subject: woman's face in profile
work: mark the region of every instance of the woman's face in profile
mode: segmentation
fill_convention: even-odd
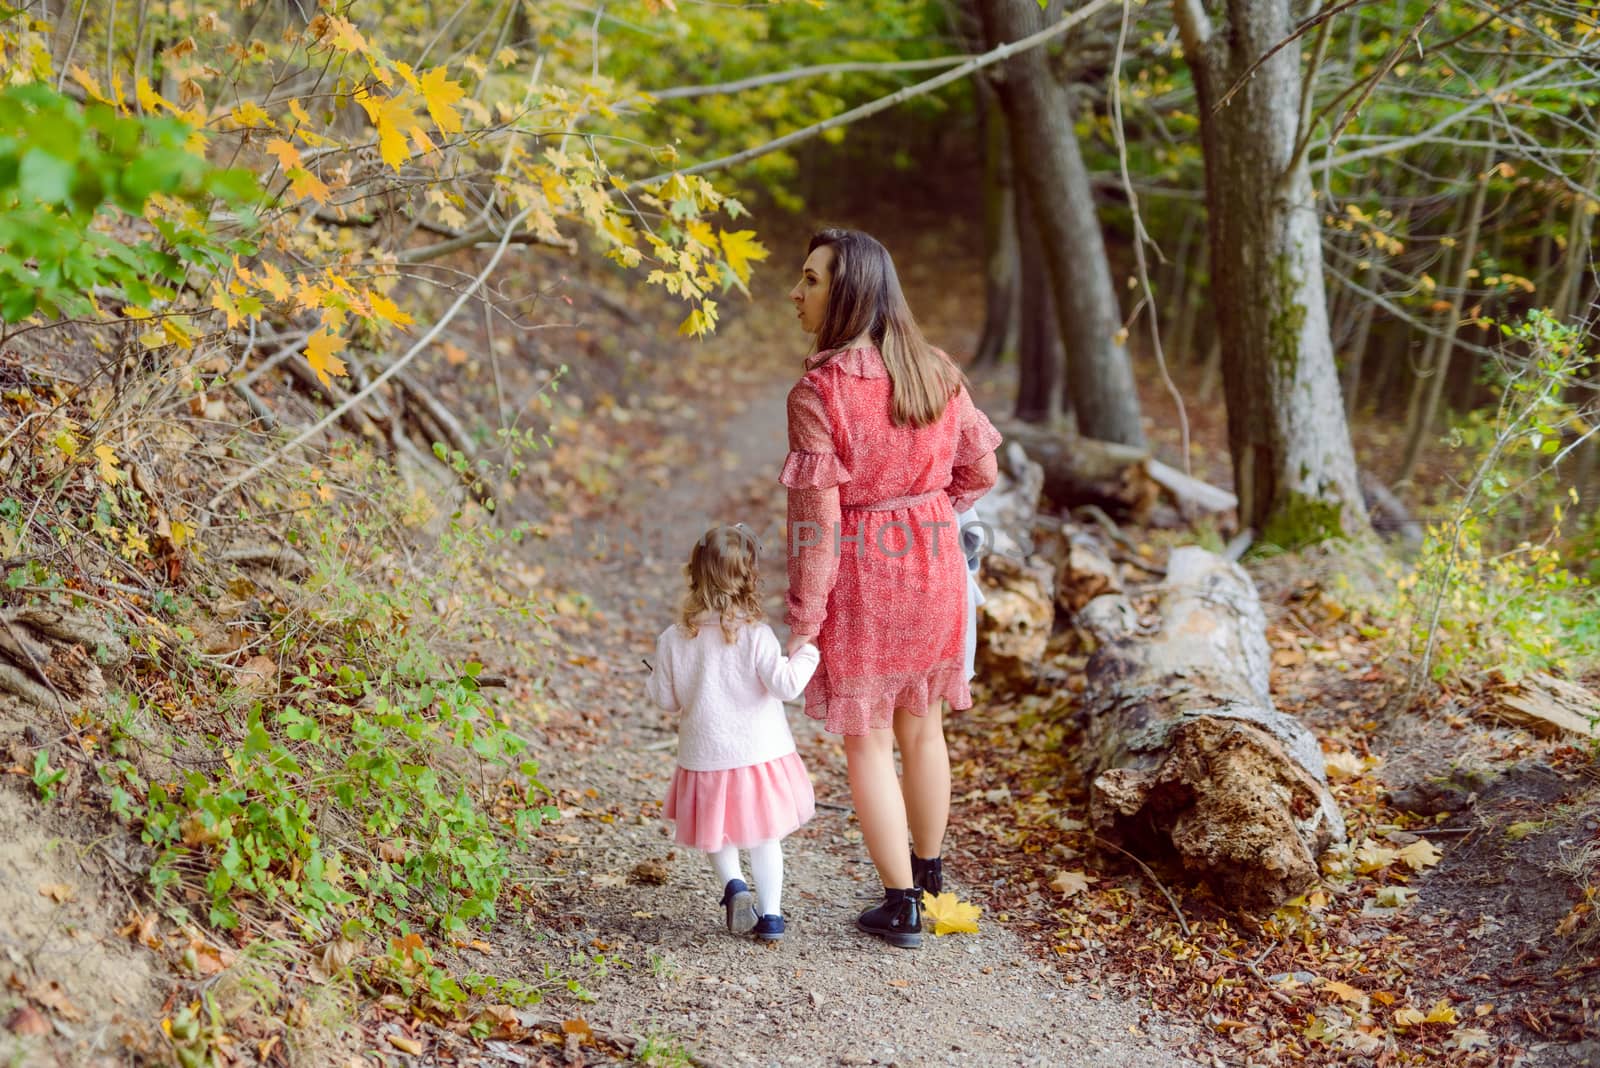
[[[823,245],[812,251],[804,263],[800,281],[791,291],[789,296],[796,309],[802,329],[809,334],[816,334],[821,328],[827,309],[832,264],[834,255],[831,246]]]

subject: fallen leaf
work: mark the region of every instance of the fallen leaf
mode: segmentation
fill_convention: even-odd
[[[325,982],[345,972],[359,952],[361,946],[357,942],[342,938],[338,938],[324,945],[313,959],[310,969],[314,978]]]
[[[904,979],[892,979],[888,981],[888,985],[898,988],[905,988],[909,987],[909,981]]]
[[[72,1021],[82,1021],[85,1017],[82,1011],[72,1002],[59,982],[52,980],[31,985],[25,992],[27,997],[59,1016]]]
[[[121,462],[116,453],[114,447],[109,444],[103,444],[96,447],[93,451],[98,460],[100,478],[109,485],[116,485],[123,476],[115,469]]]
[[[13,1012],[6,1022],[7,1029],[17,1036],[41,1036],[50,1033],[51,1025],[33,1006],[23,1005]]]
[[[1332,781],[1349,781],[1361,777],[1367,770],[1367,763],[1354,753],[1341,752],[1325,755],[1325,765],[1328,776]]]
[[[400,844],[389,841],[379,842],[377,851],[380,859],[387,862],[403,863],[407,856],[406,851]]]
[[[270,656],[258,655],[250,658],[242,667],[237,677],[237,686],[242,691],[259,693],[265,691],[278,672],[277,664]]]
[[[1374,899],[1374,904],[1380,908],[1403,908],[1416,895],[1417,891],[1411,888],[1395,885],[1380,887]]]
[[[420,1055],[423,1050],[423,1044],[415,1039],[392,1033],[385,1036],[388,1042],[394,1047],[413,1056]]]
[[[1490,1033],[1485,1030],[1477,1028],[1464,1028],[1457,1031],[1451,1040],[1455,1047],[1461,1050],[1466,1051],[1492,1048],[1493,1042]]]
[[[512,1006],[504,1004],[487,1004],[478,1014],[477,1019],[491,1026],[493,1034],[503,1038],[520,1035],[523,1030],[519,1016]]]
[[[1418,871],[1438,864],[1442,858],[1442,852],[1431,842],[1424,838],[1399,850],[1399,859],[1412,869]]]
[[[628,881],[649,885],[664,885],[668,880],[670,872],[666,864],[659,859],[651,858],[640,862],[631,870]]]
[[[1365,1006],[1369,1003],[1369,997],[1366,992],[1347,984],[1338,981],[1326,980],[1323,985],[1323,989],[1335,994],[1340,1000]]]
[[[48,897],[57,904],[61,904],[74,900],[75,896],[75,889],[68,883],[50,883],[38,886],[38,893],[42,896]]]
[[[1389,866],[1400,856],[1399,850],[1381,846],[1374,842],[1367,840],[1355,851],[1356,871],[1361,874],[1367,874]]]
[[[1455,1024],[1458,1020],[1456,1012],[1446,999],[1440,999],[1429,1011],[1425,1018],[1424,1022],[1431,1023]]]
[[[1426,1014],[1418,1009],[1408,1007],[1395,1010],[1393,1017],[1396,1026],[1407,1027],[1423,1023],[1426,1019]]]
[[[962,932],[978,934],[978,920],[981,908],[959,900],[953,892],[932,895],[924,891],[923,896],[923,907],[927,918],[934,920],[934,935]]]
[[[156,949],[161,947],[163,941],[156,932],[158,917],[155,913],[146,914],[137,909],[131,909],[123,927],[119,929],[118,934],[132,939],[149,948]]]
[[[1050,882],[1050,887],[1065,896],[1070,896],[1089,889],[1089,877],[1081,871],[1061,871]]]

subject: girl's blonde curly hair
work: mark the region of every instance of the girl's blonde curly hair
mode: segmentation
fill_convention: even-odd
[[[689,586],[682,603],[679,624],[691,639],[699,634],[699,624],[695,618],[707,612],[716,612],[725,642],[734,643],[740,626],[762,620],[757,542],[752,532],[741,523],[734,526],[717,526],[706,532],[694,547],[684,570]]]

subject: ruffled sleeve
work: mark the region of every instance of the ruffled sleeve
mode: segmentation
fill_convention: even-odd
[[[960,415],[961,419],[959,435],[953,466],[959,467],[971,465],[986,455],[994,452],[1002,442],[1002,436],[994,427],[988,418],[972,401],[964,387],[958,392],[955,402],[961,405]]]
[[[835,452],[830,421],[816,387],[804,379],[791,390],[788,400],[788,428],[790,451],[779,479],[788,489],[787,567],[789,583],[786,618],[792,637],[815,638],[826,619],[828,600],[838,575],[837,532],[841,519],[838,485],[850,480],[849,471]]]
[[[951,481],[945,490],[956,513],[967,511],[996,483],[998,475],[995,451],[1003,439],[983,412],[975,406],[963,387],[951,403],[959,404],[959,435],[952,463]]]
[[[788,398],[788,423],[789,451],[779,478],[780,483],[791,489],[827,489],[848,482],[851,476],[843,461],[837,456],[830,422],[820,394],[810,382],[803,379],[790,392]]]

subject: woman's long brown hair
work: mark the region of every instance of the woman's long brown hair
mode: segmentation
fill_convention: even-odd
[[[679,624],[690,638],[697,637],[699,630],[698,616],[708,612],[716,612],[724,640],[732,645],[742,625],[763,620],[759,585],[758,546],[754,535],[746,526],[740,525],[713,527],[697,542],[684,569],[689,584],[681,607]]]
[[[965,377],[951,360],[927,342],[913,318],[888,251],[876,239],[861,231],[829,228],[816,232],[809,242],[808,253],[827,245],[833,252],[827,308],[815,341],[818,353],[842,348],[865,332],[883,357],[892,385],[891,419],[896,426],[924,427],[939,420]]]

